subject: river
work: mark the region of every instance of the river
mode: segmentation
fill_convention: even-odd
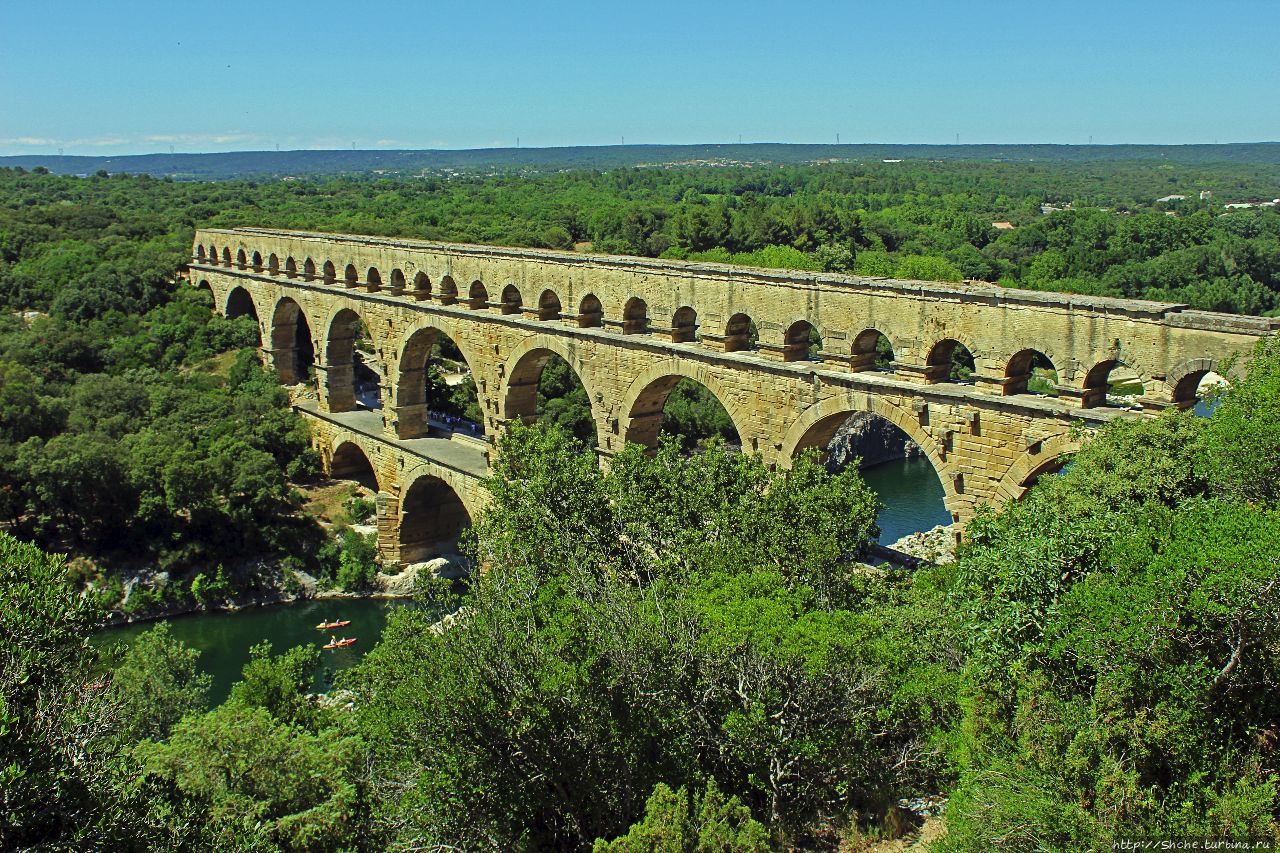
[[[306,644],[322,645],[331,635],[315,628],[321,621],[336,618],[351,620],[352,625],[336,632],[339,636],[356,637],[359,642],[348,648],[322,651],[322,663],[315,674],[314,689],[323,691],[328,677],[335,671],[353,666],[378,640],[386,623],[388,611],[404,602],[382,599],[342,599],[302,602],[246,608],[240,611],[185,615],[169,620],[172,636],[201,652],[200,666],[213,677],[210,699],[212,704],[219,704],[226,698],[233,684],[240,679],[242,668],[249,661],[251,647],[265,640],[270,642],[275,653]],[[98,644],[127,643],[152,626],[149,622],[106,629],[94,638]]]
[[[303,644],[321,645],[330,635],[313,627],[322,621],[333,618],[351,619],[351,626],[336,633],[359,638],[357,643],[349,648],[323,652],[322,663],[315,675],[314,688],[322,691],[333,672],[353,666],[377,642],[386,623],[388,611],[404,603],[385,599],[340,599],[253,607],[238,611],[185,615],[169,620],[173,637],[201,651],[200,666],[213,677],[210,700],[214,705],[223,702],[250,657],[250,647],[265,640],[278,652]],[[943,489],[930,463],[923,458],[888,461],[863,471],[861,475],[886,504],[878,519],[881,530],[880,543],[889,545],[905,535],[951,522],[943,503]],[[108,629],[94,638],[98,644],[127,643],[152,626],[148,622]]]

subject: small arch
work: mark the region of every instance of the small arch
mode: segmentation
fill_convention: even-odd
[[[869,328],[858,334],[852,343],[850,366],[853,371],[870,370],[892,370],[894,359],[893,347],[888,337],[875,328]]]
[[[248,266],[245,250],[239,249],[236,255],[236,267],[243,270],[247,268]]]
[[[278,275],[280,272],[278,256],[274,253],[271,253],[268,257],[267,262],[267,270],[269,275]]]
[[[1209,358],[1198,358],[1181,363],[1168,372],[1167,383],[1172,401],[1179,408],[1195,407],[1203,396],[1203,391],[1207,388],[1225,383],[1226,379],[1218,372],[1219,366],[1217,360]]]
[[[822,340],[815,326],[807,321],[799,320],[792,324],[785,333],[783,345],[783,360],[787,362],[800,361],[821,361]]]
[[[359,281],[359,274],[354,264],[350,263],[346,265],[344,273],[344,282],[346,286],[351,287],[358,285]]]
[[[593,294],[587,294],[580,302],[578,318],[578,327],[583,328],[592,328],[601,327],[603,322],[603,311],[601,301]]]
[[[1085,376],[1081,402],[1082,408],[1109,407],[1132,408],[1145,393],[1144,384],[1140,375],[1129,365],[1118,359],[1109,359],[1096,364]]]
[[[229,268],[233,266],[232,256],[229,247],[223,247],[222,253],[223,265]]]
[[[288,278],[296,278],[298,273],[296,261],[292,256],[286,258],[285,267],[285,273]]]
[[[393,294],[402,294],[406,288],[406,279],[402,270],[398,268],[392,268],[390,279],[390,289]]]
[[[638,297],[631,297],[627,302],[624,308],[622,330],[623,334],[644,334],[649,332],[649,326],[648,307],[646,301]]]
[[[196,259],[199,262],[204,263],[206,256],[206,252],[205,248],[203,244],[197,244]]]
[[[546,289],[541,294],[539,298],[538,309],[538,319],[541,321],[553,321],[560,320],[562,315],[562,306],[559,298],[551,289]]]
[[[672,321],[671,340],[675,343],[688,343],[695,342],[698,338],[697,312],[691,307],[683,306],[674,313]]]
[[[218,265],[218,251],[216,245],[210,243],[207,256],[207,260],[210,265]]]
[[[483,283],[479,280],[475,280],[470,284],[467,303],[469,308],[473,310],[478,310],[488,307],[488,295],[487,290]]]
[[[382,281],[379,270],[375,267],[368,267],[366,275],[366,285],[369,292],[375,292],[381,289]]]
[[[255,250],[252,255],[251,260],[251,265],[254,272],[260,273],[264,271],[263,257],[259,251]]]
[[[1013,356],[1007,364],[1003,384],[1003,395],[1012,395],[1030,393],[1058,396],[1058,373],[1051,360],[1042,352],[1032,349],[1024,349]]]
[[[456,283],[451,276],[445,275],[440,282],[440,291],[438,297],[442,305],[452,305],[456,303],[458,298],[458,292]]]
[[[519,314],[522,307],[522,298],[519,289],[513,284],[509,284],[504,287],[502,292],[500,308],[502,314],[507,315]]]
[[[975,369],[974,357],[965,345],[954,339],[945,339],[935,344],[930,351],[926,361],[925,380],[930,383],[945,383],[950,382],[963,383],[969,381]]]
[[[399,561],[407,565],[457,550],[460,535],[472,525],[472,519],[459,494],[444,480],[429,474],[424,474],[413,481],[405,492],[401,505],[399,532]]]
[[[326,261],[323,266],[323,282],[326,284],[332,284],[336,283],[336,268],[332,261]]]
[[[758,328],[752,319],[745,313],[737,313],[730,318],[726,326],[724,345],[725,352],[751,351],[758,349]]]
[[[308,256],[303,263],[303,275],[304,279],[309,281],[316,279],[316,267],[314,261]]]
[[[421,301],[429,299],[431,295],[431,283],[429,277],[423,272],[419,271],[414,277],[413,286],[413,296],[415,300]]]
[[[329,474],[332,479],[352,480],[376,494],[380,490],[376,471],[368,455],[361,446],[351,441],[343,441],[333,452],[329,465]]]

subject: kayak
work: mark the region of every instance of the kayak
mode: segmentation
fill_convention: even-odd
[[[315,627],[319,630],[328,630],[350,626],[352,620],[336,620],[334,621],[323,621]]]
[[[335,649],[348,647],[356,643],[357,638],[351,638],[333,639],[322,647],[325,649]]]

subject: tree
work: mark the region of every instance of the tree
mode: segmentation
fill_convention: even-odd
[[[199,652],[172,638],[168,623],[162,622],[154,628],[139,635],[123,655],[111,678],[110,696],[119,714],[119,736],[124,744],[146,739],[163,740],[175,724],[185,715],[206,710],[212,677],[198,668]]]
[[[645,853],[650,850],[665,853],[765,853],[770,850],[767,828],[752,817],[749,809],[734,797],[725,797],[711,781],[705,789],[694,794],[684,786],[675,791],[660,782],[647,802],[644,819],[631,827],[627,834],[611,842],[597,839],[593,848],[594,853]]]

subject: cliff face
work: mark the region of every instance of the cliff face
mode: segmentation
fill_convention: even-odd
[[[895,459],[910,458],[919,454],[919,447],[903,432],[886,420],[870,413],[858,412],[851,415],[837,430],[828,448],[828,467],[834,469],[845,467],[854,457],[861,457],[863,468]]]

